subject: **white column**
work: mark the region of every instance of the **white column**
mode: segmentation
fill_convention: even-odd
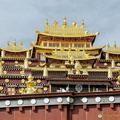
[[[5,55],[5,51],[3,49],[1,52],[1,57],[3,58]]]
[[[88,92],[90,92],[90,85],[88,85]]]
[[[106,91],[108,91],[108,85],[106,85]]]
[[[110,59],[109,58],[109,53],[106,53],[106,60]]]
[[[4,74],[3,73],[3,68],[2,63],[2,59],[0,59],[0,75]]]
[[[48,76],[48,73],[47,66],[44,67],[43,76],[46,77]]]
[[[108,78],[112,78],[113,76],[112,75],[112,71],[110,67],[108,70]]]
[[[30,67],[28,65],[28,60],[29,59],[25,58],[24,63],[24,67],[26,68]]]
[[[26,56],[26,58],[29,58],[29,51],[27,51]]]
[[[111,65],[112,68],[115,68],[115,62],[116,61],[112,60]]]

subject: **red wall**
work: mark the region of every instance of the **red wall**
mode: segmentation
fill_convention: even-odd
[[[118,104],[114,105],[100,105],[102,106],[96,105],[81,106],[79,105],[75,106],[71,106],[63,105],[65,106],[57,105],[59,106],[54,106],[32,107],[27,107],[13,108],[7,109],[9,108],[0,109],[0,120],[120,120],[120,105]],[[100,119],[98,116],[100,113],[102,116]]]

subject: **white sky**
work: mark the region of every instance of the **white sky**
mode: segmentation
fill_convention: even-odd
[[[52,24],[55,20],[59,22],[59,25],[62,25],[63,19],[65,16],[67,19],[68,25],[72,25],[72,21],[77,21],[78,25],[82,25],[81,24],[82,19],[84,19],[86,27],[86,31],[87,30],[91,33],[98,32],[99,30],[101,35],[97,36],[94,46],[101,46],[110,43],[112,46],[115,40],[120,48],[120,34],[119,36],[120,30],[120,0],[0,0],[0,47],[2,48],[6,48],[6,44],[9,40],[11,44],[13,43],[14,39],[16,39],[18,44],[22,41],[24,44],[24,48],[30,48],[30,43],[35,42],[36,40],[36,35],[35,30],[44,31],[44,26],[46,18],[49,20],[49,24],[52,25]]]

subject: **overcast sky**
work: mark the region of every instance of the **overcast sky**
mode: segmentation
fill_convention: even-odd
[[[36,29],[43,32],[44,30],[44,26],[46,18],[49,20],[49,24],[52,25],[52,24],[55,20],[59,22],[59,25],[62,25],[63,19],[65,16],[67,19],[68,25],[72,25],[72,21],[77,21],[78,25],[82,25],[81,24],[82,19],[84,19],[86,27],[86,30],[90,31],[88,33],[92,33],[100,31],[100,35],[98,36],[97,37],[94,46],[101,46],[110,43],[112,46],[115,40],[120,48],[120,0],[0,0],[0,47],[2,48],[6,48],[6,44],[9,40],[12,44],[15,38],[16,39],[18,44],[22,41],[24,44],[24,48],[30,48],[30,43],[37,41],[36,40],[36,36],[37,36],[35,32]]]

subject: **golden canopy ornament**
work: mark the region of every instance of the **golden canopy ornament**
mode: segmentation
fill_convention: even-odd
[[[25,82],[26,86],[27,87],[19,92],[22,94],[33,94],[38,93],[37,89],[35,88],[34,88],[36,84],[37,83],[33,81],[33,77],[34,78],[31,74],[28,76],[28,80],[29,81]]]

